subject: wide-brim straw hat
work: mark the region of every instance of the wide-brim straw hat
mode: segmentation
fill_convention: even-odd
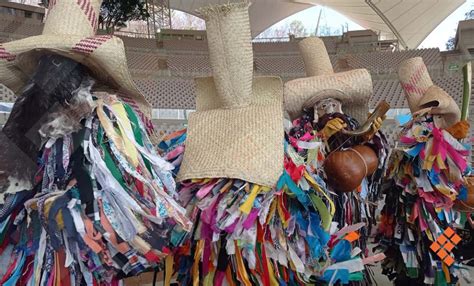
[[[438,128],[446,128],[451,126],[460,120],[460,111],[459,107],[453,98],[449,94],[439,87],[433,84],[426,66],[421,57],[416,57],[405,60],[400,64],[398,72],[399,80],[407,100],[411,113],[419,113],[425,111],[435,116],[435,122]]]
[[[253,77],[253,61],[248,6],[247,2],[211,6],[198,11],[205,18],[211,65],[214,77],[196,79],[196,112],[191,114],[189,118],[185,153],[178,177],[180,181],[189,179],[210,178],[230,178],[239,179],[264,186],[275,186],[283,170],[284,151],[283,140],[284,136],[283,123],[283,87],[281,79],[277,77]]]
[[[284,87],[284,106],[291,119],[301,116],[304,108],[308,106],[308,102],[315,102],[328,98],[338,99],[342,104],[342,109],[344,113],[354,118],[362,124],[366,120],[369,109],[368,104],[373,91],[372,80],[369,72],[365,69],[356,69],[343,72],[335,73],[334,72],[330,59],[323,41],[316,37],[311,37],[303,40],[298,44],[303,57],[306,73],[308,77],[292,80],[286,83]]]
[[[124,44],[120,38],[108,35],[96,35],[101,4],[102,0],[49,0],[48,13],[42,35],[34,36],[19,40],[0,44],[0,82],[17,94],[22,90],[37,66],[39,57],[44,54],[53,53],[72,59],[86,66],[90,71],[92,76],[103,84],[115,89],[121,97],[125,98],[148,117],[151,118],[151,107],[134,83],[128,69]]]

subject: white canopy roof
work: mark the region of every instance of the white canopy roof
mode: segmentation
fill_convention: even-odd
[[[397,38],[402,47],[415,48],[448,16],[466,1],[464,0],[252,0],[250,11],[252,35],[256,36],[270,26],[291,15],[315,5],[323,5],[339,12],[361,26],[375,31],[380,34],[382,38],[391,39]],[[228,3],[230,0],[170,0],[171,8],[194,14],[197,8],[214,3]]]

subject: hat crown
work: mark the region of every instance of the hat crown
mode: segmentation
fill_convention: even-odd
[[[203,16],[206,21],[206,26],[209,49],[210,64],[212,69],[215,85],[221,104],[221,108],[239,108],[248,106],[251,102],[252,92],[253,70],[253,52],[252,48],[249,18],[248,3],[243,1],[242,3],[236,3],[213,6],[201,9],[198,12]]]
[[[425,93],[433,84],[430,76],[426,66],[422,58],[420,57],[416,57],[405,60],[401,63],[399,67],[398,72],[399,80],[406,97],[411,113],[418,111],[420,109],[418,105],[419,101]]]
[[[316,37],[310,37],[303,40],[299,42],[299,48],[303,58],[305,69],[307,76],[317,76],[324,75],[333,74],[334,72],[327,50],[324,43],[320,38]]]
[[[71,35],[87,37],[94,36],[97,30],[101,4],[102,4],[102,0],[49,0],[48,12],[43,31],[43,35]]]

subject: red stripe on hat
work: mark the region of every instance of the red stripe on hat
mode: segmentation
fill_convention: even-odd
[[[93,24],[94,22],[94,31],[96,31],[98,27],[98,22],[96,20],[96,15],[94,12],[93,15],[91,22],[92,21]]]
[[[92,52],[97,49],[98,46],[85,43],[80,43],[75,46],[75,47],[80,48],[90,49],[91,51]]]
[[[75,47],[73,48],[72,49],[72,50],[79,53],[92,54],[93,50],[92,49],[88,49],[80,47]]]
[[[97,19],[96,12],[94,9],[94,7],[90,0],[77,0],[77,3],[81,10],[83,10],[84,14],[94,30],[94,32],[97,28]]]
[[[84,12],[85,8],[85,7],[88,2],[88,0],[83,0],[81,7],[81,11],[82,9]]]
[[[88,18],[89,22],[93,23],[93,26],[96,26],[94,25],[95,23],[93,21],[95,14],[95,13],[92,8],[91,10],[88,14]]]
[[[90,37],[82,39],[82,40],[73,47],[73,50],[76,51],[84,53],[84,52],[89,54],[93,52],[108,40],[112,38],[110,35],[106,35],[104,38],[104,36]]]
[[[86,1],[86,4],[84,10],[85,14],[87,17],[90,22],[89,15],[91,7],[91,3],[88,1]]]
[[[426,90],[418,86],[418,83],[422,77],[422,74],[426,71],[426,67],[422,65],[417,68],[413,74],[412,74],[407,82],[401,82],[401,85],[403,89],[407,92],[413,93],[418,95],[422,95],[424,94]]]
[[[84,39],[79,43],[85,43],[99,46],[103,44],[105,41],[98,40],[92,39]]]
[[[409,83],[415,86],[417,86],[418,83],[421,78],[423,72],[427,70],[426,69],[424,66],[420,66],[410,78],[410,79]]]
[[[16,59],[16,55],[13,54],[9,52],[1,45],[0,46],[0,59],[3,59],[8,61],[12,61]]]

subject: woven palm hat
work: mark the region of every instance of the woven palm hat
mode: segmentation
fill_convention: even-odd
[[[284,106],[292,120],[302,115],[304,107],[308,106],[308,102],[315,102],[328,98],[338,99],[342,104],[342,108],[345,113],[359,121],[361,123],[365,122],[369,110],[368,103],[373,90],[372,81],[370,74],[366,69],[356,69],[343,72],[335,73],[325,46],[323,41],[319,38],[315,37],[311,37],[303,40],[298,44],[303,57],[306,73],[308,77],[293,80],[286,83],[284,89]]]
[[[247,2],[211,6],[198,11],[206,21],[209,53],[213,77],[196,79],[196,111],[189,116],[186,146],[183,160],[177,180],[208,178],[230,178],[239,179],[264,186],[275,186],[283,170],[284,151],[283,140],[284,136],[283,121],[283,87],[281,79],[277,77],[253,77],[253,61],[248,6]]]
[[[407,100],[411,113],[426,111],[433,115],[437,127],[442,128],[448,128],[460,120],[460,110],[457,104],[453,98],[441,88],[435,85],[432,81],[426,66],[421,57],[416,57],[405,60],[400,64],[398,72],[399,80]]]
[[[151,116],[151,107],[133,82],[127,64],[124,44],[120,38],[108,35],[96,35],[101,4],[102,0],[50,0],[47,17],[42,35],[35,36],[15,41],[0,44],[0,82],[16,93],[20,92],[37,66],[39,57],[46,53],[54,53],[74,60],[88,67],[94,77],[102,83],[117,89],[120,95],[133,101],[145,115]]]

